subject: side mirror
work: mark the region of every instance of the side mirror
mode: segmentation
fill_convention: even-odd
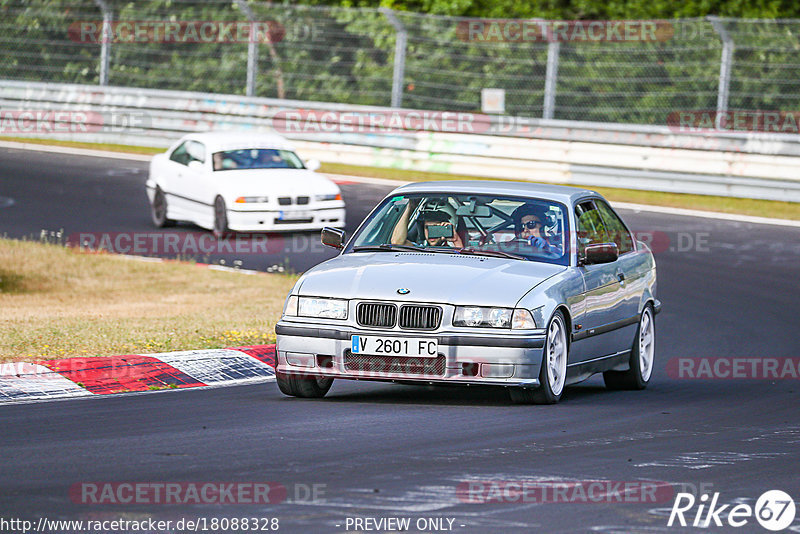
[[[203,169],[203,163],[197,160],[191,160],[187,165],[190,169],[197,170],[199,170],[198,171]]]
[[[594,244],[586,245],[583,258],[579,263],[582,265],[601,264],[613,262],[617,260],[619,256],[617,244],[613,243],[602,243],[598,244]]]
[[[345,236],[345,231],[340,229],[328,227],[324,227],[321,232],[321,240],[322,244],[338,249],[344,248]]]
[[[313,159],[307,161],[305,165],[308,170],[312,171],[316,171],[320,168],[321,164],[319,160]]]

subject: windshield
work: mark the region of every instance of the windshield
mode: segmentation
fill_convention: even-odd
[[[366,222],[354,237],[346,252],[386,250],[420,249],[432,252],[493,255],[565,265],[569,264],[568,236],[569,232],[566,207],[559,203],[541,199],[486,195],[452,194],[409,194],[387,198]]]
[[[299,157],[293,152],[288,150],[268,149],[240,149],[213,153],[213,171],[224,171],[238,169],[269,169],[273,168],[292,169],[301,169],[305,168]]]

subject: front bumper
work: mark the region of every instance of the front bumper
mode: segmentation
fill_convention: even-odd
[[[231,230],[239,232],[260,232],[318,230],[326,226],[340,228],[345,227],[345,207],[332,207],[330,208],[313,208],[306,210],[293,210],[299,213],[295,216],[291,210],[228,210],[228,225]]]
[[[513,386],[537,388],[545,337],[544,332],[519,334],[510,332],[485,334],[454,332],[417,332],[389,330],[383,331],[359,328],[352,325],[312,325],[307,323],[287,321],[283,319],[276,325],[277,343],[277,371],[286,374],[365,380]],[[427,338],[437,339],[439,352],[438,366],[429,358],[363,356],[358,361],[369,360],[365,366],[355,365],[350,349],[352,335]]]

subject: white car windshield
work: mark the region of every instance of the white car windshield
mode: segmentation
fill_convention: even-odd
[[[294,152],[287,150],[254,148],[252,149],[241,149],[217,152],[213,154],[213,171],[219,171],[257,169],[271,169],[275,168],[288,169],[301,169],[305,168],[299,157]]]
[[[566,208],[560,203],[543,199],[484,195],[456,194],[409,194],[396,196],[386,199],[367,221],[351,242],[347,252],[413,249],[422,249],[433,252],[489,255],[569,265],[569,228]]]

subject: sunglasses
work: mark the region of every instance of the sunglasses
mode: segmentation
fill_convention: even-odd
[[[534,229],[537,227],[542,225],[541,221],[536,220],[534,221],[528,221],[522,224],[523,227],[529,229]]]

